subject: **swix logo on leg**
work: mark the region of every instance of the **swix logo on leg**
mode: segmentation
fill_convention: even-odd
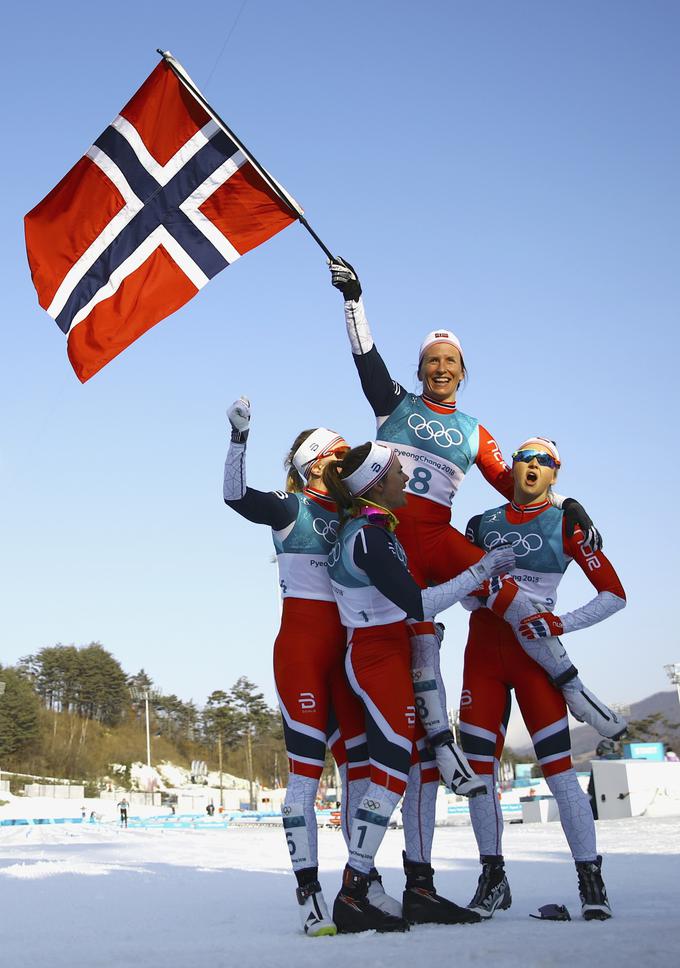
[[[308,711],[316,708],[316,700],[314,694],[310,692],[304,692],[300,694],[298,702],[303,711]]]
[[[472,695],[471,690],[467,689],[463,689],[461,693],[460,706],[462,708],[468,706],[472,704]]]
[[[405,716],[409,727],[414,727],[416,719],[415,714],[415,706],[407,706],[406,709]]]

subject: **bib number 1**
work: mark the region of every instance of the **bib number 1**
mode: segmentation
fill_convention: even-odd
[[[430,481],[432,477],[432,472],[425,468],[421,467],[416,467],[408,483],[408,489],[418,495],[422,495],[428,493],[430,489]]]

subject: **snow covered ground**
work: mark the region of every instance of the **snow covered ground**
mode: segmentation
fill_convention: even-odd
[[[375,968],[393,968],[420,960],[422,965],[580,966],[595,963],[601,968],[677,963],[680,942],[680,818],[638,818],[598,823],[599,846],[605,857],[604,874],[616,917],[607,923],[581,921],[574,870],[558,824],[506,825],[505,854],[514,901],[511,910],[497,914],[491,922],[462,927],[419,927],[400,937],[371,935],[309,939],[300,934],[288,853],[280,830],[265,827],[204,831],[121,830],[112,825],[0,827],[0,947],[3,965],[57,968],[111,968],[129,964],[146,968],[181,968],[192,964],[246,968],[307,968],[355,962]],[[440,892],[466,904],[476,884],[478,864],[470,827],[437,828],[434,860]],[[345,858],[341,833],[321,829],[322,885],[331,904]],[[389,829],[378,859],[387,889],[397,895],[402,888],[400,831]],[[566,903],[575,919],[572,923],[542,923],[529,919],[528,913],[546,902]]]

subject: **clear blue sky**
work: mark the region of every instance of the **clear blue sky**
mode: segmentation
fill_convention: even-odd
[[[100,640],[131,673],[144,666],[163,689],[200,702],[246,673],[274,700],[270,652],[278,621],[270,533],[239,519],[221,503],[221,477],[227,442],[224,408],[239,393],[250,395],[255,410],[248,457],[250,482],[262,488],[281,486],[283,454],[300,428],[325,423],[358,443],[374,435],[371,413],[361,394],[345,338],[341,298],[329,285],[324,257],[300,226],[293,226],[219,275],[196,298],[81,387],[68,365],[63,335],[37,304],[25,259],[22,218],[81,156],[157,63],[156,46],[172,50],[240,137],[300,202],[323,240],[358,267],[377,344],[400,382],[413,387],[417,348],[425,331],[444,325],[460,334],[471,377],[460,404],[494,431],[506,455],[529,433],[556,438],[564,458],[559,490],[582,498],[596,520],[629,595],[630,607],[600,627],[570,636],[565,643],[593,687],[609,701],[632,701],[669,686],[661,665],[680,658],[673,604],[678,591],[677,544],[672,518],[677,489],[680,166],[678,115],[680,8],[675,2],[347,2],[340,4],[229,0],[208,11],[171,0],[161,5],[120,2],[114,9],[85,3],[15,5],[5,13],[3,263],[3,350],[0,365],[0,478],[1,486],[0,661],[9,663],[45,645]],[[466,616],[451,611],[444,665],[453,706],[459,692]],[[464,485],[453,516],[458,525],[500,500],[474,470]],[[562,611],[591,598],[591,588],[575,565],[562,585]]]

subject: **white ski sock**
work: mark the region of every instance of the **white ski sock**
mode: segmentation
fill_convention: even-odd
[[[318,866],[318,834],[316,817],[314,806],[319,780],[299,775],[290,774],[283,809],[283,825],[294,870]]]
[[[558,805],[560,820],[573,857],[574,861],[592,861],[597,855],[595,824],[589,800],[579,783],[574,770],[570,769],[559,774],[546,777],[546,782]]]
[[[341,777],[342,789],[341,812],[341,829],[348,851],[350,846],[351,826],[351,821],[356,812],[361,799],[365,794],[370,781],[368,777],[350,781],[348,778],[349,772],[348,764],[344,764],[339,770]]]
[[[449,728],[446,710],[446,693],[440,667],[440,642],[438,637],[434,633],[412,636],[411,641],[411,663],[417,712],[429,737]]]
[[[402,805],[402,814],[406,857],[411,861],[418,863],[430,863],[434,833],[437,791],[439,785],[438,781],[422,784],[421,779],[421,765],[417,764],[410,768],[408,783]]]
[[[375,856],[384,837],[391,816],[401,797],[397,794],[371,781],[352,821],[349,854],[349,865],[367,876],[375,865]]]
[[[475,797],[469,801],[469,807],[471,820],[480,855],[502,855],[503,820],[502,813],[495,787],[495,780],[497,769],[495,766],[493,776],[486,774],[478,776],[486,783],[488,794]]]

